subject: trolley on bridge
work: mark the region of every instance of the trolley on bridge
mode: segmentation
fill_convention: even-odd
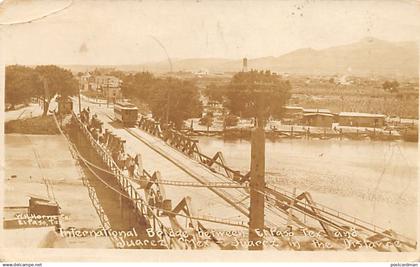
[[[133,126],[137,122],[138,114],[138,108],[134,105],[128,102],[117,102],[114,106],[114,115],[116,120],[124,124],[124,126]]]

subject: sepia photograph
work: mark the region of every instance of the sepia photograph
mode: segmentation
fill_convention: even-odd
[[[417,241],[419,224],[418,185],[419,59],[420,3],[416,1],[324,1],[313,0],[273,1],[157,1],[5,0],[0,3],[0,70],[2,94],[1,201],[2,220],[0,260],[9,262],[79,260],[110,261],[124,255],[124,261],[158,257],[169,261],[181,258],[186,261],[232,260],[236,261],[297,260],[305,255],[308,261],[342,260],[367,261],[372,260],[413,262],[420,259]]]

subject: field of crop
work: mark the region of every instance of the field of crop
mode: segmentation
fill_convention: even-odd
[[[418,119],[419,93],[419,86],[417,78],[397,78],[398,86],[395,90],[387,90],[382,87],[386,81],[396,81],[393,79],[379,78],[373,79],[361,77],[347,77],[343,83],[336,77],[319,77],[291,76],[283,78],[289,80],[292,86],[291,93],[291,98],[288,105],[301,106],[305,108],[325,108],[329,109],[333,112],[347,111],[356,112],[377,113],[405,118]],[[214,84],[218,86],[223,86],[230,82],[228,77],[218,77],[214,76],[197,78],[193,80],[201,89],[205,88],[210,84]]]
[[[400,86],[396,92],[385,91],[382,87],[383,81],[358,81],[347,85],[343,85],[321,80],[291,80],[292,86],[292,96],[290,102],[291,105],[301,106],[305,108],[327,108],[334,112],[347,111],[385,114],[389,116],[397,116],[407,118],[418,118],[418,100],[419,94],[418,87],[418,83],[408,82],[400,82]]]

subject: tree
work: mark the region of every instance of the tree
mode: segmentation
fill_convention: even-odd
[[[146,72],[140,72],[135,74],[130,74],[123,77],[123,83],[121,87],[122,93],[125,97],[133,98],[133,97],[138,99],[146,103],[149,97],[149,93],[153,85],[157,80],[152,73]]]
[[[24,66],[16,65],[6,66],[5,91],[5,102],[14,105],[27,102],[31,96],[34,96],[36,91],[41,87],[41,83],[37,74],[32,68]]]
[[[226,96],[228,100],[227,105],[232,114],[238,115],[244,117],[258,117],[263,118],[264,121],[270,117],[280,118],[283,113],[283,107],[287,102],[290,97],[290,92],[291,86],[289,82],[282,79],[280,76],[269,71],[259,71],[253,70],[249,72],[239,72],[232,77],[231,81],[226,90]]]
[[[136,99],[147,104],[154,118],[165,124],[172,122],[179,129],[182,125],[184,120],[193,117],[201,117],[202,104],[199,100],[199,95],[198,88],[191,82],[173,78],[156,78],[152,73],[146,72],[139,72],[134,74],[130,74],[123,77],[122,92],[125,97]]]
[[[384,82],[382,86],[385,91],[390,91],[391,93],[395,92],[399,92],[398,91],[399,84],[398,81],[394,80],[395,81],[388,81],[388,80]]]
[[[149,93],[148,103],[154,117],[162,122],[168,123],[171,122],[175,124],[176,128],[181,128],[183,121],[189,118],[201,116],[202,108],[202,104],[199,100],[198,88],[191,82],[173,78],[167,78],[165,79],[159,79],[154,82]]]
[[[214,101],[223,102],[223,98],[225,94],[225,87],[223,86],[217,86],[216,84],[212,83],[210,83],[205,89],[203,93],[209,100]]]
[[[107,71],[107,75],[116,77],[120,79],[121,80],[123,80],[126,75],[123,71],[117,70],[113,69],[115,70],[112,70],[108,72]]]
[[[43,86],[37,88],[35,94],[43,99],[44,103],[44,109],[43,116],[47,115],[49,104],[51,100],[54,95],[58,94],[64,97],[76,95],[78,91],[78,84],[76,79],[72,75],[71,71],[64,69],[54,65],[43,65],[35,67],[35,71],[42,82]]]
[[[261,245],[253,246],[249,246],[249,250],[259,250],[263,249],[262,238],[255,230],[264,228],[264,217],[265,197],[260,192],[264,190],[265,184],[265,133],[264,128],[266,121],[270,116],[277,117],[281,117],[283,111],[283,107],[290,97],[290,82],[282,80],[280,76],[269,71],[257,71],[253,70],[249,72],[239,72],[233,76],[230,83],[227,88],[228,105],[232,113],[237,115],[240,114],[245,117],[254,117],[256,122],[256,127],[252,130],[251,137],[250,203],[249,214],[249,240],[255,242],[260,242]]]
[[[92,75],[95,76],[100,76],[104,74],[107,70],[102,68],[96,68],[92,71]]]

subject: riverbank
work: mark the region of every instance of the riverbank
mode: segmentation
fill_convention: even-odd
[[[266,137],[273,140],[290,139],[300,139],[323,140],[335,139],[342,140],[369,140],[378,141],[376,140],[389,141],[402,140],[410,142],[418,142],[418,122],[414,120],[390,121],[388,126],[380,127],[360,127],[339,125],[339,123],[333,123],[328,127],[310,126],[299,124],[285,124],[280,121],[276,121],[272,120],[267,122],[265,127]],[[184,132],[191,136],[209,136],[222,137],[226,139],[242,139],[249,140],[251,137],[251,133],[254,126],[252,120],[246,119],[239,119],[238,126],[224,127],[222,119],[216,119],[210,127],[204,125],[200,125],[199,119],[186,119]]]
[[[361,128],[339,127],[335,129],[316,127],[292,126],[288,129],[280,130],[266,130],[266,137],[271,140],[294,139],[321,140],[327,140],[331,139],[342,140],[351,140],[390,141],[403,140],[409,142],[418,142],[418,132],[417,128],[406,128],[400,131],[369,128]],[[240,139],[249,140],[251,139],[252,128],[230,128],[228,129],[218,131],[214,130],[205,131],[195,130],[192,131],[188,129],[184,132],[191,136],[203,136],[222,137],[228,140],[236,140]]]
[[[58,204],[60,208],[60,228],[65,229],[75,228],[80,229],[100,229],[102,225],[89,197],[87,188],[83,185],[82,176],[80,170],[68,149],[67,142],[63,136],[56,135],[5,134],[5,164],[4,195],[4,212],[6,220],[12,220],[22,213],[26,213],[29,199],[32,196],[48,199],[53,198]],[[48,228],[44,227],[40,228],[26,227],[25,228],[5,229],[4,234],[8,241],[8,247],[43,247],[98,248],[112,248],[113,246],[109,239],[105,237],[67,238],[62,237],[52,227]]]

